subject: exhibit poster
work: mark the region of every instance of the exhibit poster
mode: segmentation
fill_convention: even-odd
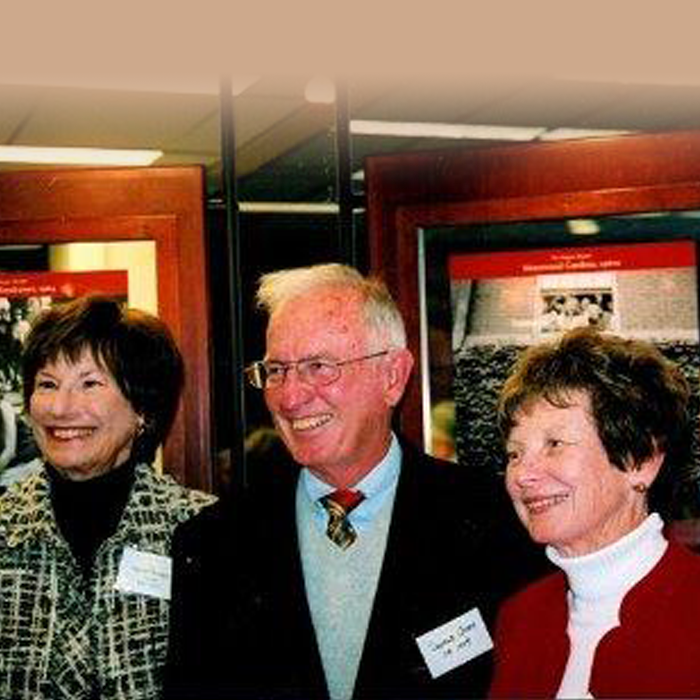
[[[645,339],[656,344],[663,353],[682,367],[693,389],[693,410],[697,413],[699,361],[698,300],[695,242],[691,240],[590,246],[500,252],[452,253],[448,260],[452,313],[453,390],[457,420],[457,447],[459,462],[502,471],[502,455],[493,447],[500,442],[495,426],[495,406],[498,392],[519,353],[531,344],[556,338],[559,333],[578,326],[590,326],[625,337]]]

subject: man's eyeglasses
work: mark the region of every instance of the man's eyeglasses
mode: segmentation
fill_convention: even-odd
[[[289,362],[257,361],[248,366],[245,370],[245,374],[250,384],[256,388],[261,389],[280,386],[284,383],[286,376],[290,369],[295,368],[300,380],[309,385],[316,387],[328,385],[338,380],[341,375],[341,366],[378,357],[388,354],[389,350],[384,350],[360,357],[339,361],[317,358],[303,359]]]

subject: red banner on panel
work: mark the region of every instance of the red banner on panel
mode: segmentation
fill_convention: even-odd
[[[57,299],[69,299],[94,294],[127,299],[128,289],[128,271],[56,272],[0,272],[0,297],[13,298],[23,298],[35,296]]]
[[[583,247],[485,253],[451,254],[449,261],[449,273],[452,280],[468,280],[582,272],[610,272],[623,270],[685,267],[694,266],[696,258],[694,241],[675,241],[618,245],[604,245],[593,247]]]

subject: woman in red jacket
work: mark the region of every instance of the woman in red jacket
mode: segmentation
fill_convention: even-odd
[[[506,484],[517,513],[534,541],[545,544],[548,557],[561,569],[518,593],[501,610],[496,632],[496,670],[490,696],[511,698],[660,697],[700,697],[700,557],[665,539],[662,519],[655,509],[667,476],[687,457],[689,421],[687,415],[688,387],[679,369],[650,344],[578,328],[562,336],[558,342],[533,347],[524,354],[504,386],[498,414],[506,441],[507,461]]]

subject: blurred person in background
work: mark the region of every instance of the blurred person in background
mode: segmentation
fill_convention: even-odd
[[[440,459],[453,462],[457,462],[456,445],[456,408],[454,400],[442,400],[433,406],[431,412],[432,449],[431,454]]]

